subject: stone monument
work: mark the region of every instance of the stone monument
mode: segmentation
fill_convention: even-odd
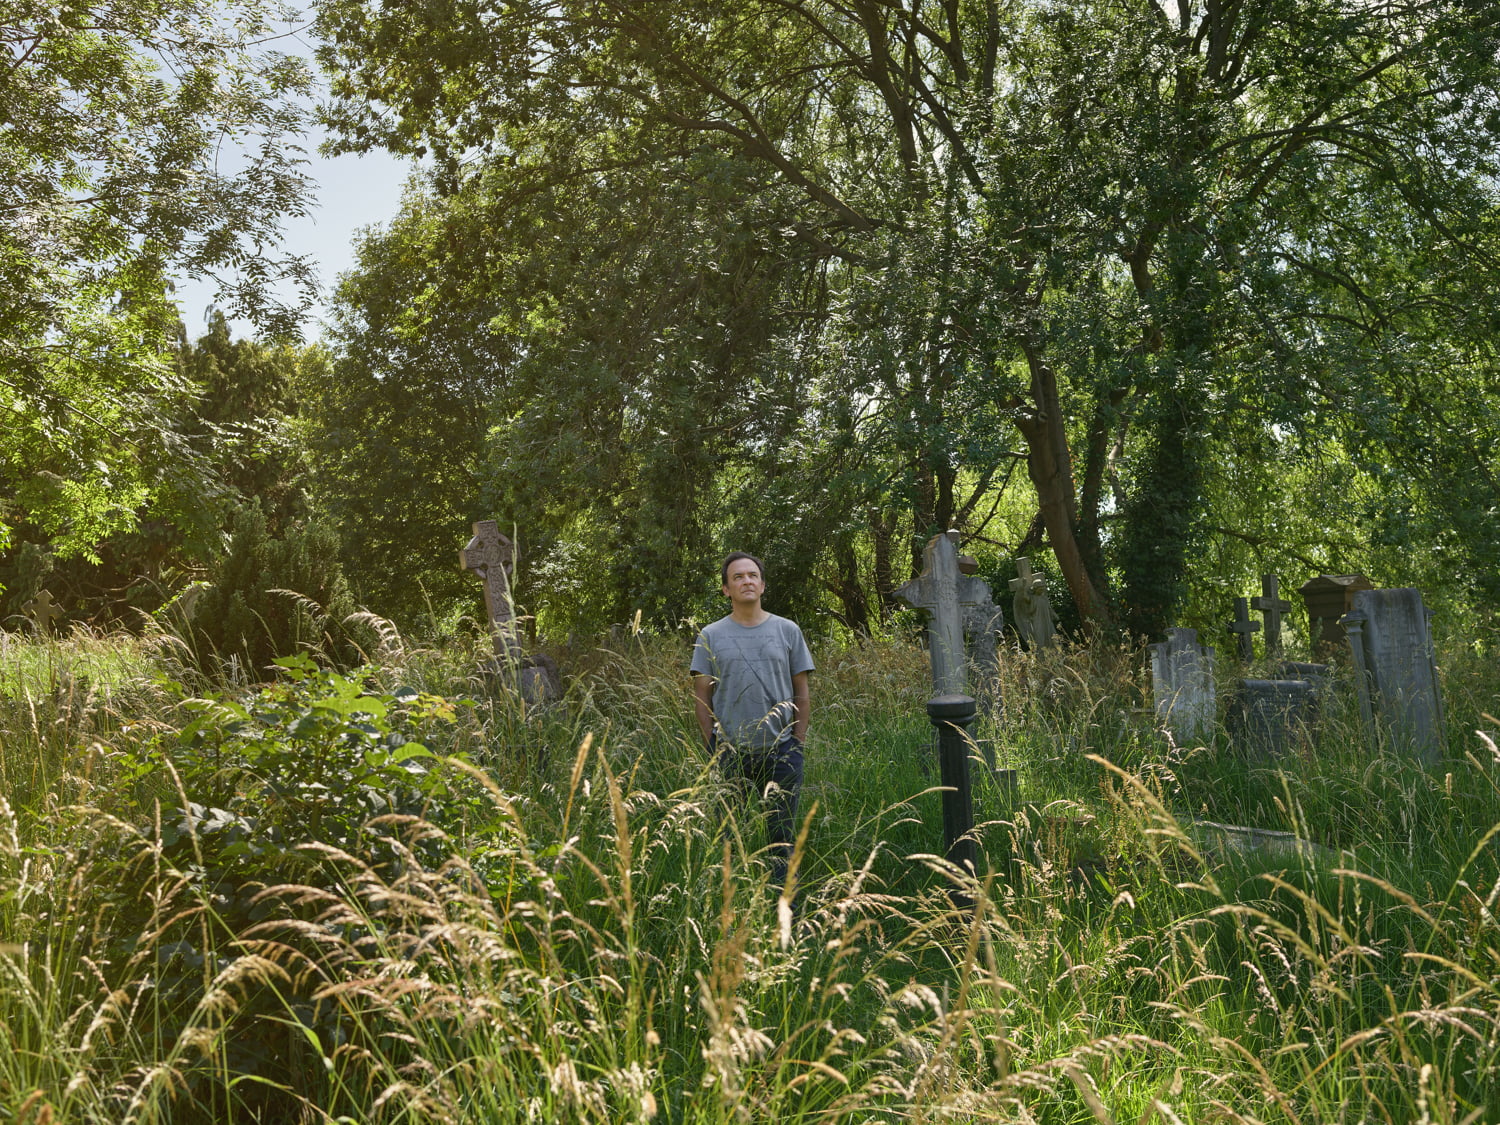
[[[1384,731],[1398,750],[1414,753],[1430,764],[1439,761],[1444,735],[1444,711],[1427,611],[1417,588],[1361,590],[1353,596],[1353,607],[1341,620],[1356,669],[1356,680],[1362,717],[1368,729]]]
[[[514,561],[514,548],[511,539],[499,532],[497,521],[484,520],[472,523],[473,537],[460,552],[460,567],[477,575],[483,584],[485,604],[493,640],[496,659],[503,665],[514,665],[520,656],[520,646],[516,631],[514,610],[510,590]]]
[[[1276,574],[1261,576],[1261,596],[1250,599],[1250,606],[1262,613],[1266,656],[1272,659],[1282,651],[1281,633],[1282,629],[1282,617],[1292,609],[1291,603],[1281,598],[1279,592],[1279,579]]]
[[[53,632],[55,622],[66,615],[61,607],[54,603],[50,592],[44,589],[21,606],[22,611],[32,618],[40,634],[49,635]]]
[[[1036,651],[1046,647],[1053,642],[1056,630],[1056,618],[1046,591],[1044,576],[1033,571],[1028,557],[1016,560],[1018,576],[1009,583],[1013,596],[1013,616],[1017,630],[1029,650]]]
[[[1309,621],[1310,645],[1315,656],[1327,649],[1342,650],[1345,644],[1345,635],[1339,619],[1353,607],[1353,598],[1358,592],[1375,588],[1369,578],[1361,574],[1341,575],[1324,575],[1316,577],[1303,584],[1299,590],[1307,610]]]
[[[1199,643],[1195,629],[1175,628],[1169,631],[1167,641],[1151,645],[1153,680],[1156,717],[1178,744],[1202,741],[1210,737],[1217,717],[1214,675],[1214,649]]]
[[[981,578],[961,573],[954,532],[933,536],[924,549],[925,569],[921,575],[898,588],[894,595],[913,607],[929,613],[927,630],[935,695],[968,694],[967,653],[964,641],[965,612],[969,608],[993,604],[987,584]]]
[[[1249,600],[1243,596],[1234,599],[1234,619],[1228,625],[1229,632],[1236,635],[1239,656],[1242,662],[1249,663],[1254,659],[1253,634],[1261,629],[1261,623],[1251,621],[1249,615]]]

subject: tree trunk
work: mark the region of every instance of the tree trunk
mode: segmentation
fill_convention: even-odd
[[[1036,412],[1016,422],[1028,446],[1028,471],[1038,497],[1039,508],[1056,560],[1078,609],[1085,630],[1092,633],[1113,624],[1102,575],[1091,574],[1078,539],[1076,521],[1076,496],[1055,374],[1036,348],[1029,342],[1022,345],[1031,375],[1031,396]]]

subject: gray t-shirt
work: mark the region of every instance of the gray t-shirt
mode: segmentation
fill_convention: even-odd
[[[789,733],[796,717],[792,701],[794,675],[815,670],[811,654],[798,625],[787,619],[772,614],[762,623],[752,627],[742,626],[727,616],[704,627],[696,640],[691,666],[692,673],[710,676],[716,682],[711,704],[721,736],[737,747],[766,748],[775,745],[784,733]]]

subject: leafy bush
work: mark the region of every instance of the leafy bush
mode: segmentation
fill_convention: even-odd
[[[227,551],[211,571],[209,584],[193,613],[188,640],[201,666],[208,670],[216,662],[240,661],[249,668],[263,668],[275,658],[317,647],[337,663],[347,666],[358,660],[358,651],[343,623],[355,609],[337,557],[338,544],[331,531],[312,523],[274,539],[268,532],[266,518],[256,505],[237,511]]]

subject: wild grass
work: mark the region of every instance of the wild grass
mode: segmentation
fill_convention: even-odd
[[[1438,770],[1368,748],[1337,711],[1312,743],[1282,761],[1247,758],[1226,743],[1177,748],[1154,733],[1143,661],[1131,650],[1067,650],[1004,660],[997,706],[973,730],[1020,779],[1012,791],[973,756],[983,868],[972,876],[944,864],[921,652],[875,641],[820,655],[794,899],[765,885],[760,823],[721,794],[695,734],[682,640],[641,635],[558,656],[573,674],[562,701],[533,706],[471,674],[476,655],[384,634],[360,689],[391,706],[383,723],[439,757],[418,805],[391,807],[342,840],[303,835],[269,858],[255,816],[243,831],[182,811],[199,801],[182,748],[192,709],[169,688],[171,651],[120,642],[118,672],[88,671],[88,692],[53,691],[102,640],[28,643],[0,676],[0,1068],[0,1116],[23,1121],[606,1121],[1473,1122],[1500,1119],[1499,757],[1486,718],[1500,682],[1470,645],[1444,654],[1452,745]],[[1294,831],[1318,850],[1236,853],[1193,829],[1199,819]],[[289,688],[234,695],[252,715],[305,706]],[[255,738],[281,738],[296,721],[261,718]]]

